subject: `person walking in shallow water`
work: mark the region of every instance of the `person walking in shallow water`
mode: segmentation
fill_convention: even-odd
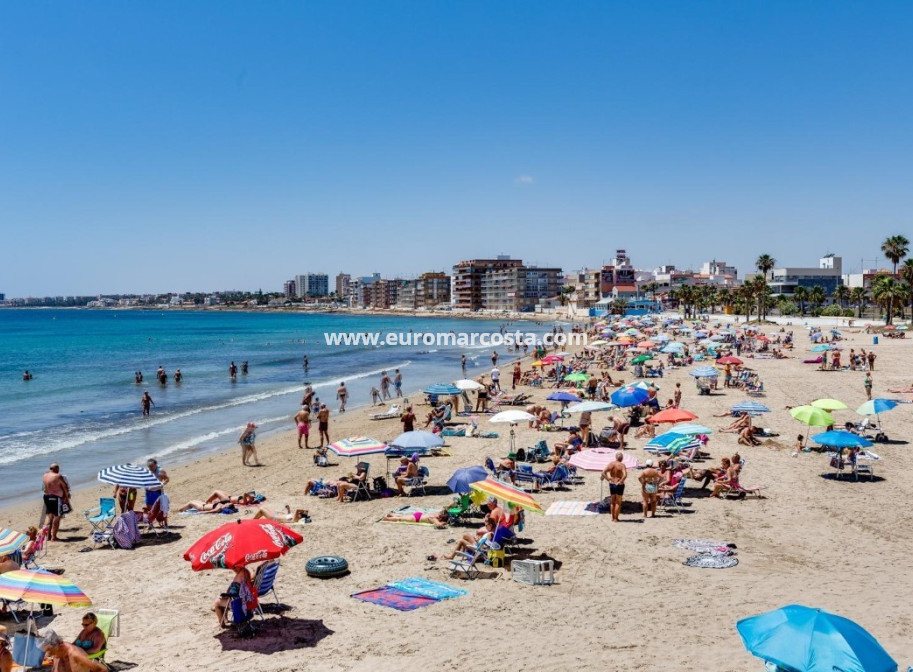
[[[145,391],[141,400],[142,416],[149,416],[151,407],[155,405],[148,391]]]

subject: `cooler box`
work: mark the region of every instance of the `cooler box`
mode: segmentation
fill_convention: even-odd
[[[511,564],[511,571],[512,579],[517,582],[529,585],[549,585],[554,584],[553,561],[549,560],[514,560]]]

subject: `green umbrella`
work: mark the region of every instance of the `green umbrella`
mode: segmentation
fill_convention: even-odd
[[[653,358],[652,355],[644,354],[645,355],[640,355],[632,359],[631,362],[633,364],[641,364]]]
[[[808,405],[794,408],[790,410],[790,415],[795,419],[809,426],[827,427],[835,423],[833,416],[825,410]]]
[[[564,377],[565,382],[566,381],[581,382],[590,380],[587,374],[576,372],[577,373],[572,373]]]

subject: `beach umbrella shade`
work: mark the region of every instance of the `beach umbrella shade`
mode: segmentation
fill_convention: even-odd
[[[817,426],[826,427],[834,424],[834,418],[825,410],[808,405],[792,408],[788,413],[795,419],[809,426]]]
[[[684,344],[677,342],[670,342],[663,347],[660,352],[667,354],[673,354],[680,353],[684,351]]]
[[[703,366],[691,370],[689,373],[692,376],[696,378],[714,378],[719,376],[719,371],[713,367],[707,366]]]
[[[668,334],[662,333],[654,337],[653,341],[654,340],[658,342],[665,343],[671,340],[671,338]]]
[[[544,513],[543,509],[530,494],[508,484],[489,477],[481,481],[475,482],[470,484],[471,489],[522,508],[535,513]]]
[[[738,621],[736,627],[746,649],[756,657],[785,669],[801,672],[832,672],[839,670],[846,672],[897,672],[898,666],[871,634],[854,622],[841,616],[801,605],[789,605],[776,610]]]
[[[640,364],[652,359],[654,357],[649,354],[644,354],[633,358],[631,361],[632,364]]]
[[[627,407],[639,405],[643,403],[647,400],[649,395],[645,389],[636,387],[622,387],[611,394],[610,398],[612,403],[619,407]]]
[[[474,380],[466,379],[462,379],[454,382],[454,386],[463,391],[472,391],[482,389],[486,386]]]
[[[190,562],[194,571],[209,569],[235,569],[253,563],[278,558],[303,541],[303,537],[289,527],[268,519],[246,519],[227,523],[207,533],[191,546],[184,555],[184,559]]]
[[[690,435],[685,435],[674,432],[666,432],[666,433],[652,439],[646,444],[644,449],[648,451],[661,452],[667,452],[673,455],[677,455],[680,451],[700,445],[700,441]]]
[[[648,422],[656,424],[663,423],[676,423],[690,421],[698,418],[697,415],[684,409],[674,408],[667,408],[655,414],[648,418]]]
[[[607,341],[599,339],[598,339],[588,343],[588,346],[596,347],[603,346],[607,344]]]
[[[162,483],[147,467],[133,464],[125,464],[104,468],[98,474],[98,480],[107,483],[120,486],[134,488],[162,488]]]
[[[650,349],[655,348],[657,344],[650,340],[646,340],[638,343],[638,347],[646,349]]]
[[[351,437],[329,444],[328,449],[340,457],[358,457],[372,454],[383,453],[387,446],[379,440],[367,437]]]
[[[683,423],[674,425],[667,433],[673,433],[681,435],[689,435],[712,434],[712,429],[708,427],[695,423]]]
[[[424,389],[424,394],[435,395],[459,395],[462,390],[456,385],[449,383],[435,383]]]
[[[843,410],[847,408],[846,404],[840,401],[835,399],[824,398],[813,401],[810,405],[830,412],[838,410]]]
[[[571,465],[586,471],[602,472],[608,465],[616,460],[616,456],[617,450],[602,448],[595,448],[580,451],[571,456],[569,461]],[[625,453],[622,462],[627,469],[633,469],[638,467],[639,463],[636,457]]]
[[[718,359],[717,363],[723,364],[740,365],[744,363],[740,358],[733,356],[725,356]]]
[[[563,357],[561,358],[571,356],[571,353],[564,351],[559,351],[552,354],[556,355],[554,356]]]
[[[543,357],[541,361],[545,364],[551,364],[555,363],[562,362],[564,358],[560,356],[552,354],[547,356]]]
[[[428,449],[443,446],[444,442],[443,438],[438,434],[420,430],[416,430],[402,433],[389,443],[390,446],[401,449]]]
[[[820,433],[812,437],[813,441],[821,445],[837,448],[858,447],[870,447],[874,444],[863,436],[844,430],[833,430],[826,432]]]
[[[584,373],[577,372],[566,375],[563,380],[571,382],[583,382],[588,380],[589,376]]]
[[[744,412],[752,414],[765,413],[770,412],[770,409],[766,406],[755,401],[747,400],[733,406],[730,410],[735,413],[740,413]]]
[[[870,415],[875,414],[877,415],[883,412],[889,411],[896,407],[900,402],[891,399],[877,398],[866,402],[856,409],[856,412],[861,415]]]
[[[569,406],[566,410],[570,413],[574,413],[606,411],[614,409],[616,407],[609,403],[598,401],[585,401]]]
[[[21,569],[3,573],[0,577],[0,599],[63,606],[83,607],[91,606],[92,602],[72,581],[59,575],[41,570],[29,570]]]
[[[578,402],[582,401],[580,397],[569,392],[560,391],[552,394],[547,397],[547,400],[552,401],[556,401],[568,403],[569,402]]]
[[[452,492],[459,494],[467,493],[471,491],[470,484],[472,483],[485,480],[488,473],[484,466],[472,466],[459,469],[455,472],[447,482],[447,485]]]
[[[543,367],[544,365],[542,361],[540,360],[536,360],[538,361],[534,361],[531,365],[533,367]]]
[[[821,344],[815,346],[811,348],[811,352],[823,352],[832,350],[834,348],[830,345],[826,344]]]
[[[26,535],[7,528],[0,528],[0,556],[9,555],[13,553],[27,543],[28,539]]]
[[[830,333],[834,335],[840,336],[842,335],[841,332],[835,329],[831,329],[830,332]]]
[[[531,414],[524,411],[516,410],[508,410],[506,411],[501,411],[490,418],[490,422],[497,423],[503,423],[516,424],[523,422],[535,421],[536,417]]]

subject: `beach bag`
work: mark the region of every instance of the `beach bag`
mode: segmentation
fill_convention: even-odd
[[[844,469],[845,465],[844,461],[837,457],[832,457],[830,461],[830,466],[835,469],[842,470]]]
[[[386,490],[387,486],[386,479],[381,476],[373,478],[373,488],[375,492],[382,492]]]

